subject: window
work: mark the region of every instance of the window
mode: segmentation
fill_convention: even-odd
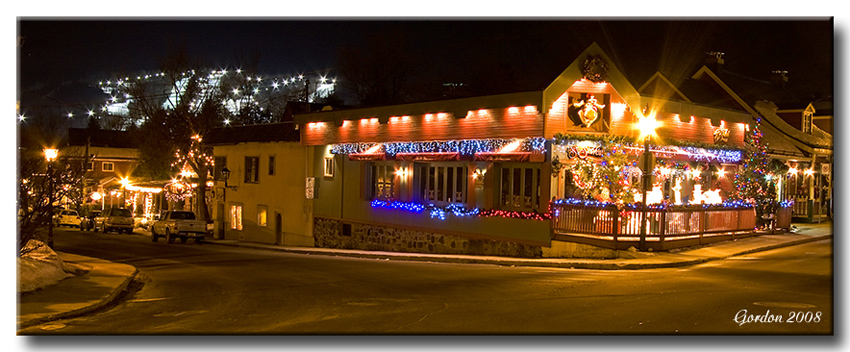
[[[268,175],[275,175],[275,156],[269,156]]]
[[[223,156],[216,156],[214,159],[213,178],[215,181],[219,181],[223,180],[222,177],[221,170],[226,167],[227,163],[227,158]]]
[[[425,164],[417,165],[415,169],[418,181],[415,181],[417,186],[417,195],[421,201],[452,203],[462,203],[466,202],[467,196],[467,167],[453,163],[438,163],[436,164]]]
[[[259,157],[245,157],[245,174],[244,183],[259,183],[258,177],[259,171]]]
[[[258,205],[257,212],[258,216],[257,221],[258,225],[263,227],[267,226],[267,219],[268,207],[264,205]]]
[[[499,202],[501,210],[529,211],[539,209],[540,191],[540,171],[539,167],[516,165],[506,164],[501,167],[499,194]]]
[[[813,113],[809,111],[805,111],[803,114],[802,128],[802,132],[810,134],[812,133],[813,115]]]
[[[395,176],[394,171],[394,167],[392,163],[375,163],[371,165],[371,199],[391,199],[395,198],[394,181]]]
[[[334,175],[334,158],[332,157],[325,157],[324,160],[324,176],[327,177],[333,177]]]
[[[107,172],[113,172],[114,170],[114,164],[111,162],[103,162],[102,165],[102,171]]]
[[[243,230],[242,217],[242,205],[234,204],[230,206],[230,228],[234,230]]]

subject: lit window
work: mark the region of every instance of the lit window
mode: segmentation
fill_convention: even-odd
[[[802,126],[801,130],[805,133],[811,134],[812,132],[813,117],[813,113],[809,111],[805,111],[803,114],[803,119]]]
[[[326,177],[333,177],[334,175],[334,158],[332,157],[325,157],[324,160],[324,170],[323,175]]]
[[[258,212],[257,210],[258,217],[257,219],[258,225],[263,227],[267,226],[267,211],[268,207],[264,205],[258,205]]]
[[[242,205],[231,205],[230,210],[230,228],[234,230],[243,230],[242,217]]]
[[[385,200],[394,198],[394,185],[395,171],[392,163],[377,163],[371,165],[371,186],[372,190],[371,195],[373,199],[383,199]]]
[[[540,169],[537,167],[528,167],[514,166],[510,164],[504,164],[501,168],[501,174],[499,200],[500,208],[504,210],[527,211],[539,209],[540,187]]]
[[[418,165],[415,169],[416,171],[416,179],[415,183],[420,200],[428,202],[443,203],[462,203],[466,202],[467,194],[467,166],[458,166],[458,163],[434,163]]]

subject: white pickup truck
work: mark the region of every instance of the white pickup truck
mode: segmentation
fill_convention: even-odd
[[[160,219],[153,223],[151,230],[153,243],[157,241],[159,237],[165,237],[168,243],[173,243],[178,236],[183,244],[189,237],[194,238],[196,243],[202,243],[207,232],[207,227],[205,222],[200,220],[196,220],[195,214],[190,211],[166,211],[161,214]]]

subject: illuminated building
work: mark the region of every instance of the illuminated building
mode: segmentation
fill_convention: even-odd
[[[758,120],[754,109],[729,90],[722,106],[706,104],[688,94],[705,93],[699,85],[721,85],[711,71],[704,67],[680,90],[659,72],[638,88],[626,79],[599,46],[593,43],[544,90],[370,108],[325,111],[296,115],[302,145],[308,148],[307,176],[313,219],[313,234],[317,246],[403,251],[526,256],[559,256],[557,242],[567,239],[553,231],[552,204],[577,204],[586,207],[616,206],[632,210],[641,170],[637,166],[644,144],[635,142],[635,124],[646,115],[658,120],[657,136],[647,148],[654,159],[652,205],[703,200],[699,205],[721,202],[731,208],[748,208],[744,203],[725,203],[734,189],[731,176],[741,166],[746,137]],[[772,139],[785,138],[780,134],[771,134]]]

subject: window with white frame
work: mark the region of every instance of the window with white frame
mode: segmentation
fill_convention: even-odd
[[[324,157],[324,171],[323,175],[326,177],[333,177],[334,175],[334,158],[332,157]]]
[[[395,172],[393,164],[394,163],[388,162],[369,163],[370,169],[371,179],[370,186],[371,190],[370,195],[372,199],[392,199],[396,198],[394,180],[395,182]]]
[[[415,165],[415,181],[417,196],[421,201],[439,203],[465,203],[467,199],[468,176],[468,169],[464,164],[448,162],[450,163],[424,163]]]
[[[102,171],[107,172],[114,172],[114,163],[110,162],[103,162],[102,165]]]
[[[812,132],[813,117],[813,113],[810,111],[803,111],[802,131],[805,133],[811,134]]]
[[[499,191],[498,197],[499,201],[499,205],[502,210],[525,211],[538,210],[540,201],[540,167],[536,165],[511,164],[507,163],[501,165]]]

